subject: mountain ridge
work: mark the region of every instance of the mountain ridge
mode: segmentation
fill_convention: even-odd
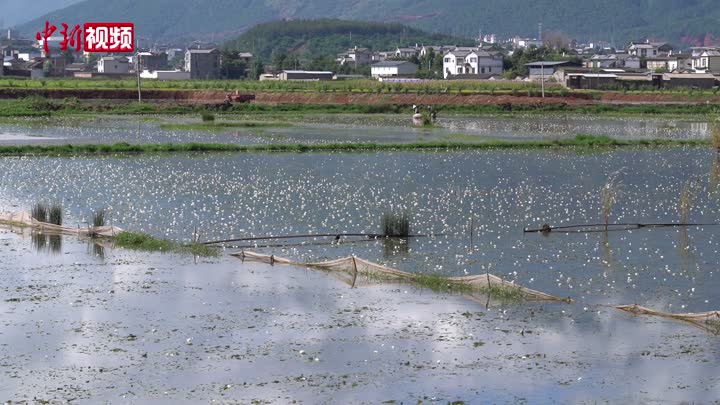
[[[133,21],[136,25],[139,36],[161,41],[196,39],[228,39],[260,23],[284,19],[303,19],[336,18],[351,20],[404,23],[417,28],[463,37],[476,36],[480,33],[495,33],[501,37],[518,36],[537,36],[537,24],[542,22],[546,32],[562,32],[570,37],[580,39],[613,41],[622,46],[629,41],[650,38],[666,40],[675,43],[712,42],[720,38],[720,9],[714,0],[605,0],[601,2],[574,0],[485,0],[481,3],[464,0],[447,0],[442,3],[430,0],[201,0],[115,0],[109,3],[102,0],[87,0],[45,15],[19,27],[25,34],[32,34],[47,20],[57,24],[61,22],[78,23],[89,21]]]

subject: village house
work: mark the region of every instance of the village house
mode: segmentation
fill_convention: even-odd
[[[512,45],[513,49],[517,49],[528,48],[532,46],[539,48],[543,46],[543,41],[537,39],[525,38],[517,37],[517,36],[512,39]]]
[[[184,70],[190,73],[191,79],[216,79],[220,77],[220,52],[216,49],[188,49],[185,53],[185,61]]]
[[[278,80],[285,81],[324,81],[333,80],[334,73],[330,71],[314,71],[292,70],[284,70],[278,74]]]
[[[395,58],[402,59],[409,59],[413,57],[417,57],[419,55],[420,49],[416,44],[416,47],[399,47],[395,52]]]
[[[367,48],[358,48],[357,46],[348,50],[344,53],[338,55],[336,62],[341,65],[361,66],[368,65],[372,63],[373,55],[371,51]]]
[[[412,77],[417,73],[418,67],[416,64],[405,61],[383,61],[371,65],[371,76],[375,78],[394,77]]]
[[[246,66],[251,66],[254,62],[254,56],[252,53],[248,52],[238,52],[238,57],[241,62],[245,63]]]
[[[692,58],[692,66],[693,70],[697,73],[720,73],[720,51],[714,50],[706,50],[696,57]]]
[[[163,52],[137,52],[137,60],[134,61],[134,68],[142,70],[150,70],[150,71],[167,69],[168,63],[168,58],[167,53]]]
[[[97,72],[107,74],[128,74],[130,69],[130,64],[128,58],[123,56],[116,56],[113,55],[109,56],[105,56],[100,58],[97,63]]]
[[[501,55],[491,53],[484,51],[458,47],[454,50],[447,53],[443,56],[443,77],[446,79],[454,75],[483,75],[487,74],[496,75],[501,75],[503,72],[503,60]]]
[[[562,67],[576,66],[577,65],[569,61],[537,61],[525,64],[529,70],[529,79],[532,80],[539,81],[543,80],[547,81],[551,79],[556,80],[554,76],[557,70]]]
[[[672,46],[666,43],[662,42],[651,42],[631,42],[627,47],[628,54],[633,55],[640,57],[656,57],[661,55],[666,54],[673,50]]]

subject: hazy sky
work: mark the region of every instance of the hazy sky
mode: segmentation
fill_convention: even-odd
[[[54,10],[60,9],[72,4],[79,2],[83,0],[0,0],[0,27],[15,26]]]

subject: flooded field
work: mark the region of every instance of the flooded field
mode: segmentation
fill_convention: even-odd
[[[34,118],[12,119],[0,123],[0,144],[113,143],[117,142],[140,143],[178,143],[201,142],[241,144],[294,143],[312,144],[354,142],[397,143],[438,140],[471,142],[492,139],[526,140],[566,138],[579,134],[606,135],[621,139],[663,138],[668,139],[695,139],[708,137],[708,122],[700,118],[610,118],[576,115],[530,116],[496,116],[470,117],[449,115],[440,117],[435,128],[427,129],[412,127],[410,115],[310,114],[299,116],[288,114],[247,115],[218,116],[218,122],[268,120],[292,124],[288,127],[242,128],[218,128],[212,131],[200,130],[163,129],[164,124],[183,124],[198,123],[200,118],[156,116],[89,116],[54,118]]]
[[[408,272],[460,276],[489,272],[529,288],[575,300],[571,303],[479,302],[457,294],[439,294],[407,284],[385,284],[353,289],[327,274],[306,268],[243,262],[225,255],[217,259],[131,252],[65,237],[48,247],[29,235],[0,229],[0,365],[0,398],[7,400],[60,400],[128,402],[187,400],[366,403],[523,402],[711,402],[720,397],[719,336],[686,323],[662,318],[632,316],[611,306],[635,303],[669,313],[720,310],[718,262],[720,209],[720,159],[707,147],[594,150],[513,150],[335,153],[295,153],[171,154],[92,157],[9,157],[0,159],[0,212],[27,209],[40,198],[64,204],[66,225],[85,227],[94,209],[106,208],[112,225],[176,240],[189,240],[197,228],[203,240],[272,235],[377,233],[385,211],[408,212],[412,233],[429,235],[401,241],[319,238],[278,241],[233,242],[224,252],[251,250],[307,262],[353,255]],[[680,221],[682,194],[693,226],[582,233],[523,233],[525,227],[602,223],[600,190],[616,172],[618,196],[609,216],[612,223],[669,223]],[[361,138],[349,123],[320,121],[299,127],[277,129],[322,142],[315,131],[340,128]],[[491,136],[542,137],[542,129],[519,120]],[[127,123],[145,141],[162,142],[157,122]],[[197,136],[232,137],[228,134],[184,131],[172,141],[188,141]],[[642,133],[639,127],[619,121],[612,124],[624,137]],[[59,126],[40,126],[35,135],[63,137]],[[702,136],[687,129],[666,136]],[[405,136],[416,130],[395,126]],[[89,137],[96,139],[103,130],[96,127]],[[655,121],[653,137],[663,132]],[[471,126],[459,117],[456,125]]]

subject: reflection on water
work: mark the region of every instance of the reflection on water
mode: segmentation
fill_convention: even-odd
[[[35,232],[31,232],[31,239],[32,245],[35,251],[39,253],[45,253],[58,254],[62,253],[62,235],[51,235]]]

